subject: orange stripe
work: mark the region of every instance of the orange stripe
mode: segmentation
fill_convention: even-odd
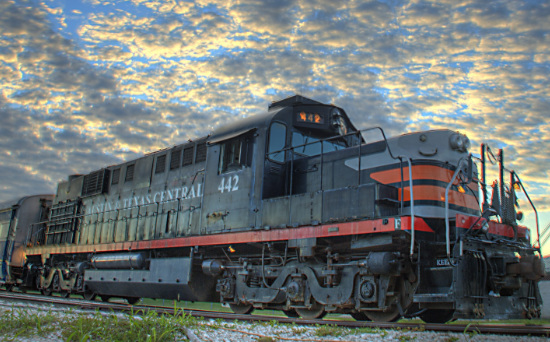
[[[413,165],[412,170],[413,180],[435,180],[447,183],[449,183],[452,178],[454,171],[439,166],[431,165]],[[402,181],[400,168],[396,168],[388,170],[371,173],[370,177],[379,182],[385,184],[397,183]],[[403,181],[409,181],[409,167],[403,167]],[[474,192],[477,188],[477,183],[472,182],[468,185]],[[458,185],[459,183],[458,178],[453,185]]]
[[[415,185],[413,188],[415,200],[428,200],[445,202],[445,189],[441,187],[437,186],[429,185]],[[479,206],[474,196],[468,194],[464,194],[454,190],[450,190],[449,193],[449,203],[455,205],[465,207],[476,210],[479,210]],[[404,200],[410,200],[410,191],[408,186],[404,190]],[[399,189],[399,200],[401,200],[401,189]]]
[[[440,181],[448,184],[452,178],[454,171],[439,166],[431,165],[413,165],[412,170],[412,174],[413,180],[431,180]],[[445,201],[445,188],[439,186],[429,185],[414,185],[414,200],[424,200]],[[461,206],[476,210],[480,209],[475,196],[469,194],[464,194],[454,190],[449,191],[449,203],[454,205]],[[373,180],[386,184],[398,183],[402,181],[401,176],[402,174],[400,168],[396,168],[390,170],[375,172],[370,175]],[[409,167],[403,167],[403,181],[409,182]],[[468,186],[475,194],[478,190],[477,183],[471,182]],[[404,187],[404,200],[410,199],[410,194],[409,187]],[[455,179],[454,185],[459,185],[459,180]],[[399,188],[399,200],[401,200],[401,191]]]

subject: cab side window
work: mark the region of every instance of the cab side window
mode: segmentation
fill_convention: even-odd
[[[286,133],[287,127],[283,124],[278,122],[274,122],[270,128],[269,140],[268,149],[268,158],[273,161],[280,162],[285,162],[285,151],[283,151],[286,145]]]
[[[245,167],[250,167],[252,163],[252,135],[246,134],[229,140],[222,143],[220,149],[219,174],[240,170]]]

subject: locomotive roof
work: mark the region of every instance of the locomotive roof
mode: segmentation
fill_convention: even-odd
[[[215,130],[208,140],[210,144],[211,143],[215,143],[219,141],[224,140],[235,137],[250,131],[267,126],[272,120],[275,115],[281,111],[285,107],[279,107],[270,111],[257,114],[249,116],[243,119],[234,121],[227,125],[222,126]]]
[[[296,95],[277,101],[272,102],[268,107],[268,111],[249,116],[243,119],[233,121],[227,125],[222,126],[216,129],[212,135],[208,139],[209,143],[214,143],[232,138],[256,129],[260,129],[269,125],[275,116],[285,108],[293,107],[299,105],[328,105],[300,95]],[[351,122],[343,110],[342,113],[346,118],[348,124],[354,131],[356,129]]]
[[[5,209],[10,209],[15,206],[19,206],[22,205],[25,200],[34,197],[45,197],[49,196],[51,197],[54,195],[47,194],[44,194],[40,195],[32,195],[21,197],[16,198],[1,202],[0,203],[0,211],[7,210]]]
[[[227,124],[219,127],[209,136],[198,138],[191,141],[154,151],[147,153],[142,156],[104,167],[104,168],[115,169],[125,164],[129,164],[148,156],[160,154],[176,147],[183,146],[189,143],[201,143],[205,141],[209,144],[212,144],[238,136],[248,132],[266,127],[271,123],[275,116],[285,109],[300,105],[311,105],[328,106],[331,104],[327,104],[299,95],[295,95],[278,101],[275,101],[268,105],[268,112],[260,112],[257,114],[251,115],[245,118],[236,118]],[[343,109],[336,107],[341,110],[341,114],[345,117],[348,127],[355,131],[356,129]]]

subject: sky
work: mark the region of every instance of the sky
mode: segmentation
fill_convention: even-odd
[[[506,1],[456,0],[301,1],[285,0],[108,1],[98,0],[0,0],[0,202],[25,194],[54,193],[57,183],[71,174],[83,174],[208,134],[216,127],[265,110],[271,101],[298,94],[343,107],[358,128],[381,126],[389,136],[420,130],[447,128],[466,133],[472,142],[472,154],[479,156],[479,145],[487,142],[494,152],[503,147],[506,167],[518,172],[539,212],[541,231],[550,224],[550,173],[550,2],[541,0]],[[534,228],[534,215],[523,197],[519,203],[526,216],[523,223]],[[550,254],[550,240],[545,246],[545,254]]]

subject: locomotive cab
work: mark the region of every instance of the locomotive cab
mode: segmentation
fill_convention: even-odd
[[[223,127],[217,131],[209,138],[204,197],[204,207],[209,208],[203,215],[206,232],[213,233],[227,231],[236,231],[249,228],[265,228],[303,225],[321,221],[320,215],[311,215],[301,218],[295,215],[295,220],[291,222],[283,219],[289,215],[289,196],[293,196],[293,206],[311,205],[297,199],[296,195],[319,190],[318,182],[309,181],[305,179],[296,181],[304,173],[301,169],[310,158],[355,146],[361,143],[362,139],[356,135],[347,135],[356,130],[342,109],[299,96],[272,103],[267,113],[250,117],[234,125]]]

